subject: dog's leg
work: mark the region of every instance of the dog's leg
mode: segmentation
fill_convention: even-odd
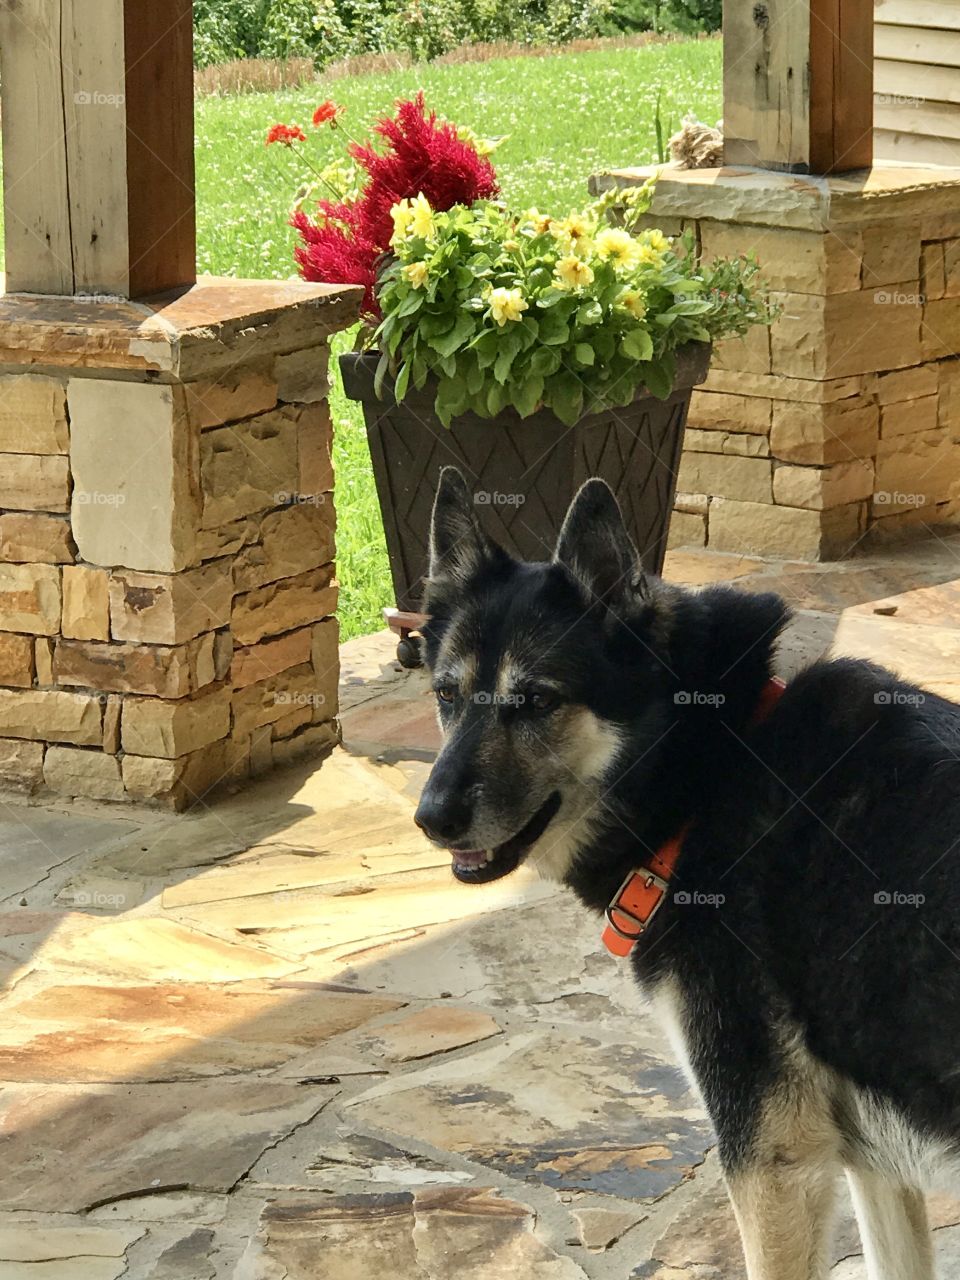
[[[919,1190],[896,1182],[876,1173],[860,1170],[848,1170],[849,1181],[864,1250],[868,1280],[935,1280],[932,1241],[923,1194]]]
[[[839,1165],[829,1158],[819,1162],[785,1163],[766,1162],[728,1176],[728,1186],[740,1229],[749,1280],[826,1280],[829,1264],[829,1250]]]

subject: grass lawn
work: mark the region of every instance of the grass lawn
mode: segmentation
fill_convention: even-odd
[[[589,174],[608,167],[656,160],[654,111],[659,88],[664,129],[672,131],[688,111],[713,124],[721,113],[721,42],[703,41],[544,57],[530,57],[444,66],[426,65],[395,73],[342,79],[304,91],[201,100],[197,104],[200,270],[227,275],[280,278],[292,275],[292,234],[286,223],[294,190],[309,174],[283,148],[262,146],[266,127],[278,121],[307,124],[315,103],[329,94],[349,109],[344,124],[358,138],[376,115],[390,109],[394,99],[424,88],[429,106],[485,136],[511,135],[495,156],[504,195],[520,208],[535,205],[545,212],[561,213],[584,201]],[[382,627],[381,608],[393,600],[378,508],[359,411],[336,390],[332,399],[337,442],[338,572],[342,582],[341,622],[344,639]],[[342,137],[311,131],[311,157],[322,167]]]

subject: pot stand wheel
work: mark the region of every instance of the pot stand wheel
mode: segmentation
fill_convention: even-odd
[[[397,647],[397,658],[401,666],[408,669],[415,669],[422,666],[421,641],[419,630],[426,621],[427,615],[398,609],[393,607],[386,607],[383,611],[384,618],[390,630],[400,637]]]

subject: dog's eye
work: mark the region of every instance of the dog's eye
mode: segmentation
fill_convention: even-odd
[[[441,685],[436,690],[436,694],[441,703],[450,704],[455,701],[457,694],[457,689],[451,685]]]
[[[538,691],[533,693],[529,697],[529,704],[534,711],[541,712],[546,712],[555,708],[559,701],[559,697],[555,693],[546,691]]]

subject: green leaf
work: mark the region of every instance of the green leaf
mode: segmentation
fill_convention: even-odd
[[[594,349],[589,343],[578,343],[574,348],[574,357],[582,366],[592,366],[595,361],[595,354]]]
[[[649,361],[653,353],[653,342],[649,333],[641,327],[637,327],[626,334],[620,345],[620,350],[623,355],[631,359],[644,362]]]
[[[540,320],[539,340],[546,345],[561,345],[567,342],[569,338],[569,327],[564,317],[554,309],[545,313]]]
[[[469,314],[461,312],[450,330],[435,338],[431,341],[430,345],[438,354],[444,357],[450,356],[463,345],[470,336],[474,333],[476,322]]]
[[[660,399],[666,399],[671,393],[673,386],[673,370],[667,366],[664,361],[646,363],[641,370],[643,382],[652,395]]]
[[[375,373],[374,382],[374,390],[376,397],[383,400],[383,394],[384,384],[389,367],[389,358],[388,354],[385,350],[380,356]]]
[[[542,398],[544,385],[543,377],[538,375],[531,375],[513,391],[513,403],[522,418],[526,418],[535,412]]]
[[[510,373],[511,367],[520,347],[520,341],[519,336],[512,333],[506,333],[501,340],[500,347],[494,366],[494,376],[499,384],[505,384]]]
[[[410,377],[411,367],[409,362],[404,362],[401,367],[398,373],[395,385],[395,397],[398,402],[403,400],[408,388]]]
[[[587,326],[599,323],[603,317],[603,311],[601,305],[597,299],[592,298],[583,303],[579,308],[577,314],[577,320],[582,325]]]
[[[425,296],[419,291],[411,288],[407,295],[393,313],[399,318],[405,317],[414,313],[420,309]]]
[[[530,369],[531,373],[540,375],[545,377],[557,372],[561,365],[561,356],[557,351],[547,347],[540,347],[535,351],[530,359]]]

